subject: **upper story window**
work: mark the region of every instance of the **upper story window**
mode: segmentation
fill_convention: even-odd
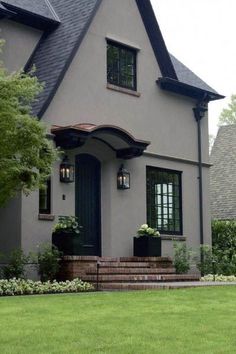
[[[136,91],[137,87],[136,70],[136,60],[137,52],[136,50],[120,44],[111,41],[107,41],[107,82],[111,84],[115,85],[132,90]]]
[[[45,183],[44,187],[39,189],[39,214],[51,214],[51,178],[49,178]]]
[[[147,222],[150,226],[158,229],[162,234],[182,234],[182,209],[181,176],[181,172],[177,171],[163,169],[152,167],[147,167]]]

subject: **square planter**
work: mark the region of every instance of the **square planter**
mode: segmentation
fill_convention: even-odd
[[[61,232],[57,232],[52,234],[52,244],[57,247],[59,251],[63,253],[63,255],[80,255],[81,249],[81,236],[72,232],[70,233]]]
[[[141,237],[134,237],[134,242],[133,246],[134,252],[134,256],[142,257],[146,257],[161,256],[161,237],[143,236],[139,236]]]

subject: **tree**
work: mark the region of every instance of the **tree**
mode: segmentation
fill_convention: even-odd
[[[231,98],[231,102],[228,104],[228,108],[224,108],[221,113],[219,119],[219,125],[227,125],[236,124],[236,95],[232,95]]]
[[[25,73],[21,71],[8,74],[2,63],[0,63],[0,164],[0,207],[4,205],[8,200],[16,195],[21,191],[27,195],[32,191],[40,188],[51,173],[51,166],[57,157],[58,153],[52,142],[47,137],[47,129],[45,125],[37,120],[37,118],[32,116],[31,109],[31,105],[38,94],[43,88],[34,75]],[[4,42],[0,41],[0,50]]]

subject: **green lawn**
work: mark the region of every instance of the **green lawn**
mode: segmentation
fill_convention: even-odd
[[[189,354],[198,353],[204,354],[223,353],[236,353],[236,286],[216,287],[174,290],[128,292],[93,293],[66,295],[56,295],[0,298],[0,354],[24,354],[59,353],[73,354],[77,353],[86,354],[104,353],[137,354],[168,353],[172,354],[183,353]]]

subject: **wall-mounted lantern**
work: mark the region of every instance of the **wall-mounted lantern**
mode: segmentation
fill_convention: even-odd
[[[123,164],[122,164],[117,174],[117,189],[125,190],[126,189],[130,189],[130,173],[125,169],[124,168]]]
[[[60,165],[60,181],[63,183],[70,183],[74,182],[74,165],[70,163],[68,158],[69,157],[65,156],[61,164]]]

